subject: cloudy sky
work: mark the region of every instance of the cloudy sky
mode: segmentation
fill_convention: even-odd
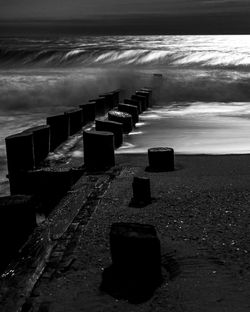
[[[90,20],[98,21],[93,27],[97,27],[98,23],[104,20],[105,22],[104,28],[114,29],[117,28],[118,18],[123,32],[132,25],[136,29],[144,28],[145,32],[156,31],[160,28],[164,31],[183,32],[187,31],[194,32],[198,26],[197,32],[209,32],[209,28],[212,33],[221,32],[242,32],[247,33],[250,29],[250,0],[0,0],[0,22],[11,21],[50,21],[73,20],[83,23],[88,23],[86,28],[90,27]]]

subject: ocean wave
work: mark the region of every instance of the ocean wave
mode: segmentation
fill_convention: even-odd
[[[248,69],[250,66],[250,52],[244,51],[240,53],[233,53],[229,51],[215,51],[199,49],[178,50],[150,49],[119,49],[121,48],[111,49],[102,47],[98,49],[95,47],[79,47],[71,49],[66,49],[65,47],[55,48],[16,48],[12,47],[10,48],[2,47],[0,50],[0,66],[24,66],[28,65],[33,66],[66,66],[73,65],[104,66],[108,65],[123,66],[133,66],[144,67],[157,66],[191,68],[203,68]]]

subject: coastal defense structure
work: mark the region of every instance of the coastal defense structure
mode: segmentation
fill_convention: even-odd
[[[83,125],[83,110],[79,108],[80,109],[74,109],[64,112],[64,114],[68,117],[69,127],[69,135],[72,135],[81,130],[81,129]]]
[[[111,132],[90,130],[92,131],[84,131],[83,134],[84,156],[84,162],[85,166],[88,171],[102,171],[111,167],[115,165],[114,144],[114,134]]]
[[[124,102],[126,104],[132,105],[137,107],[138,111],[138,114],[142,113],[142,110],[141,101],[139,101],[132,99],[124,99],[123,103]]]
[[[8,263],[18,252],[18,250],[26,240],[36,226],[36,218],[35,203],[31,196],[15,195],[17,196],[10,196],[0,197],[0,241],[1,247],[0,270],[2,270]]]
[[[99,116],[105,115],[105,114],[108,110],[109,109],[109,105],[106,98],[103,96],[100,97],[95,99],[93,99],[89,101],[91,103],[95,103],[96,115]]]
[[[96,119],[96,131],[107,131],[113,135],[113,143],[115,148],[121,146],[123,139],[123,133],[128,133],[132,131],[133,127],[139,120],[138,114],[147,108],[152,92],[150,89],[144,88],[132,95],[131,99],[124,100],[124,103],[120,103],[120,94],[121,90],[115,90],[101,95],[97,98],[86,103],[81,104],[77,109],[75,108],[58,115],[47,117],[47,124],[30,128],[18,134],[6,138],[6,146],[8,166],[8,175],[10,183],[11,194],[26,193],[30,194],[31,190],[36,189],[30,182],[30,187],[26,187],[32,176],[49,176],[49,173],[36,173],[40,165],[50,152],[52,152],[68,139],[68,137],[80,131],[84,125],[95,120],[96,115],[103,116],[108,112],[107,120]],[[93,136],[92,138],[96,143],[101,134],[98,135],[92,133],[84,135],[86,139],[85,145],[86,163],[88,168],[92,167],[89,155],[96,149],[88,141],[88,136]],[[108,134],[102,136],[110,148],[107,153],[111,156],[110,164],[114,164],[113,147]],[[101,166],[103,168],[109,164],[104,153],[104,160]]]
[[[34,154],[33,133],[29,131],[10,136],[5,139],[7,156],[8,172],[9,174],[13,174],[17,172],[28,171],[26,170],[31,170],[35,167]]]
[[[147,108],[147,100],[145,96],[137,95],[132,95],[131,98],[133,100],[139,101],[141,105],[141,108],[142,112],[146,110]]]
[[[139,121],[138,111],[137,107],[136,107],[132,105],[121,103],[118,104],[118,109],[119,111],[127,113],[131,115],[132,116],[132,120],[134,125]]]
[[[115,148],[117,148],[121,146],[123,142],[123,127],[122,123],[111,121],[110,120],[96,119],[95,122],[95,129],[98,131],[105,131],[112,132],[114,135],[114,144]]]
[[[146,98],[146,105],[147,107],[151,106],[152,102],[151,96],[151,92],[150,91],[142,90],[138,90],[140,91],[136,91],[136,95],[143,96]]]
[[[162,280],[161,267],[161,256],[160,243],[155,228],[151,225],[135,223],[129,223],[120,222],[112,224],[110,232],[110,248],[112,261],[112,265],[108,268],[104,270],[101,288],[102,289],[115,296],[117,295],[134,303],[139,303],[149,298],[157,287],[161,284]]]
[[[33,170],[35,166],[34,148],[33,137],[33,132],[24,132],[14,135],[10,136],[5,139],[6,147],[7,158],[8,172],[8,176],[10,184],[10,190],[11,194],[22,194],[23,181],[21,179],[21,174],[29,170]]]
[[[150,203],[151,203],[151,197],[150,180],[148,177],[140,176],[141,177],[135,176],[137,177],[134,177],[132,185],[133,193],[133,197],[130,203],[130,206],[144,206]]]
[[[82,109],[83,115],[83,125],[85,125],[90,122],[95,120],[96,114],[96,107],[95,103],[89,102],[90,103],[86,103],[79,105],[80,109]]]
[[[46,158],[50,151],[50,126],[48,125],[40,125],[42,126],[33,127],[25,130],[23,133],[30,133],[33,135],[33,139],[34,159],[34,166],[36,167]]]
[[[8,175],[10,183],[10,190],[11,194],[22,194],[27,192],[27,182],[24,177],[27,172],[33,170],[38,167],[42,161],[46,158],[50,150],[50,126],[46,125],[34,127],[25,130],[21,133],[14,135],[10,136],[5,139],[6,143],[7,160],[8,168]]]
[[[50,127],[51,135],[51,139],[50,150],[52,151],[56,148],[62,143],[68,139],[70,132],[70,123],[69,116],[66,114],[60,114],[53,116],[47,117],[47,123]]]
[[[155,147],[157,148],[152,148],[148,149],[148,157],[149,165],[148,169],[150,170],[157,171],[173,171],[174,169],[174,151],[172,148],[166,147]]]
[[[130,114],[118,111],[113,110],[108,112],[108,118],[109,120],[117,122],[122,123],[123,127],[123,131],[124,133],[128,133],[132,131],[133,127],[133,124],[132,117]]]
[[[93,171],[95,175],[109,169],[115,165],[115,156],[114,149],[120,147],[123,142],[123,133],[128,133],[133,130],[133,125],[139,120],[138,111],[142,106],[142,100],[129,100],[128,104],[120,102],[120,89],[107,93],[88,103],[83,103],[78,107],[54,116],[46,117],[47,124],[27,129],[21,133],[6,137],[6,147],[11,196],[0,198],[0,205],[1,241],[3,254],[0,260],[0,272],[4,272],[8,264],[16,268],[16,262],[11,262],[16,256],[22,268],[26,258],[37,256],[35,247],[39,246],[41,259],[41,265],[45,265],[44,238],[50,240],[50,225],[43,233],[43,226],[39,227],[33,232],[36,226],[36,212],[42,213],[44,217],[53,216],[57,218],[58,208],[66,200],[74,193],[74,188],[79,186],[73,186],[82,175]],[[157,285],[161,282],[161,271],[158,261],[160,254],[159,241],[154,230],[136,224],[112,226],[111,240],[112,272],[118,273],[118,284],[124,290],[129,289],[126,298],[131,298],[135,302],[152,293]],[[83,130],[83,140],[84,166],[77,163],[76,167],[68,163],[57,162],[57,156],[73,142],[79,145],[78,136],[61,146],[70,136]],[[135,177],[133,184],[133,197],[137,203],[148,204],[151,198],[150,189],[150,181],[145,177]],[[68,226],[72,220],[73,214],[68,215],[63,222]],[[106,173],[111,178],[116,175],[117,167]],[[102,118],[96,119],[96,111],[102,114]],[[85,130],[93,127],[94,119],[96,130]],[[55,214],[49,215],[56,206]],[[34,255],[28,252],[34,248]],[[135,232],[138,239],[132,238]],[[46,246],[46,252],[52,247]],[[135,284],[132,282],[135,275]],[[119,249],[120,243],[123,250]],[[49,153],[51,157],[47,159]]]
[[[114,91],[102,94],[100,96],[105,98],[108,104],[109,109],[113,109],[114,107],[118,105],[120,97],[120,90],[118,89],[119,90],[114,90]]]

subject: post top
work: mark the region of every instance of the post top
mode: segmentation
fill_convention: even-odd
[[[110,116],[116,116],[118,117],[129,118],[127,117],[131,118],[131,115],[127,113],[113,110],[111,111],[109,111],[108,114]]]
[[[154,148],[150,148],[149,147],[148,152],[152,153],[153,152],[172,152],[170,153],[174,152],[173,148],[167,147],[152,147]]]

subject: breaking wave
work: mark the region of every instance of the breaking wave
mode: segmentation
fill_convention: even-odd
[[[240,68],[249,68],[250,64],[250,36],[207,36],[205,39],[201,36],[165,36],[143,37],[138,36],[114,37],[84,37],[76,39],[45,40],[11,39],[0,39],[0,66],[25,66],[29,65],[50,66],[72,66],[81,64],[91,66],[99,65],[134,66],[142,66],[189,67],[196,67],[227,68],[231,69]]]

